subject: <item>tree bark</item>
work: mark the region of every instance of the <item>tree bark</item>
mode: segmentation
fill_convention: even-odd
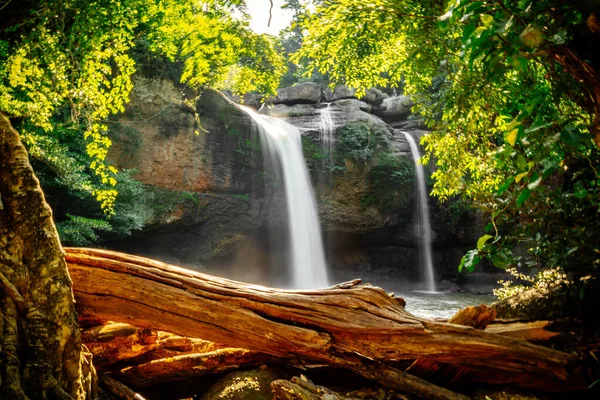
[[[7,118],[0,112],[0,312],[0,399],[85,399],[87,390],[82,379],[82,357],[78,325],[70,279],[57,233],[52,220],[52,212],[46,202],[38,181],[29,163],[27,151]]]
[[[120,399],[127,400],[145,400],[145,398],[132,390],[125,385],[113,378],[106,375],[101,378],[101,382],[105,389]]]
[[[188,354],[155,360],[142,364],[124,368],[114,374],[119,380],[137,388],[147,387],[160,383],[185,380],[209,374],[213,374],[252,367],[257,367],[264,364],[282,364],[282,359],[254,351],[232,348],[225,348],[206,353]]]
[[[290,380],[276,380],[272,382],[270,386],[277,400],[353,400],[376,399],[386,400],[389,399],[407,399],[405,397],[393,392],[388,392],[381,390],[364,390],[347,393],[339,393],[322,386],[317,385],[303,377],[294,377]]]
[[[479,306],[471,306],[460,310],[451,318],[447,322],[453,324],[474,327],[472,328],[483,330],[496,318],[497,314],[496,310],[483,304]]]
[[[503,323],[489,325],[485,331],[491,333],[502,334],[500,335],[516,338],[533,342],[544,342],[561,335],[561,332],[557,332],[546,329],[551,323],[551,321],[531,321],[527,322],[518,322],[502,324]]]
[[[148,329],[139,328],[123,323],[111,323],[106,325],[94,327],[82,332],[82,341],[93,355],[94,359],[94,366],[101,372],[108,370],[120,369],[127,366],[146,363],[154,360],[189,354],[206,353],[227,347],[201,339],[184,337]]]
[[[133,323],[137,326],[159,329],[190,337],[198,337],[232,346],[261,352],[287,359],[296,364],[325,364],[347,368],[385,384],[396,371],[390,368],[399,361],[430,360],[464,369],[469,379],[548,391],[565,391],[584,387],[581,377],[569,374],[569,364],[574,361],[573,356],[526,342],[462,326],[426,320],[413,316],[402,307],[403,300],[390,297],[381,289],[369,285],[353,286],[348,289],[335,287],[317,291],[288,291],[243,284],[187,270],[152,260],[108,251],[81,249],[67,249],[67,261],[75,283],[74,288],[78,309],[84,317]],[[379,370],[372,365],[382,365]]]

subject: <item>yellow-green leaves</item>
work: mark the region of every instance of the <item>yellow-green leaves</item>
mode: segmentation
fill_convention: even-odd
[[[531,48],[536,48],[542,45],[544,41],[544,35],[542,31],[537,27],[532,25],[528,25],[521,33],[519,37],[523,44]]]
[[[507,134],[506,139],[508,143],[512,146],[515,146],[519,130],[520,129],[516,128],[514,129],[513,129]]]
[[[102,187],[94,192],[105,213],[112,214],[115,197],[116,172],[108,165],[106,159],[111,142],[107,136],[106,120],[112,115],[124,111],[133,85],[131,78],[135,71],[135,63],[130,54],[136,40],[144,42],[149,49],[167,57],[184,62],[183,81],[194,88],[206,85],[229,89],[239,92],[258,91],[269,93],[275,92],[281,75],[285,72],[283,58],[272,39],[251,32],[246,22],[231,15],[238,2],[182,0],[112,0],[101,2],[48,0],[25,21],[19,21],[12,29],[19,34],[11,41],[0,41],[0,109],[9,116],[22,118],[28,123],[51,132],[56,117],[63,122],[69,121],[84,133],[86,150],[90,168]],[[39,129],[30,132],[31,143],[35,142],[34,135],[43,135]]]
[[[493,238],[493,236],[489,235],[486,234],[479,238],[477,242],[477,248],[478,250],[482,250],[487,242],[488,240]]]

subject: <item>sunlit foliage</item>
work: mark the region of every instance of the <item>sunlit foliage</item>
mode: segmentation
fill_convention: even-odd
[[[135,63],[130,54],[136,40],[143,37],[151,50],[171,60],[182,61],[184,65],[182,80],[191,87],[214,86],[240,92],[255,90],[272,93],[284,72],[283,61],[272,39],[254,34],[249,30],[242,1],[149,0],[49,0],[45,1],[8,2],[1,12],[1,27],[7,34],[5,40],[0,40],[0,110],[11,118],[21,132],[34,155],[54,166],[61,158],[61,135],[52,132],[69,130],[81,133],[86,140],[85,147],[90,169],[98,178],[82,183],[86,190],[91,190],[105,212],[112,215],[117,192],[115,188],[117,171],[107,163],[106,156],[111,144],[104,121],[112,114],[123,111],[131,90]]]
[[[529,289],[534,289],[537,291],[547,292],[558,286],[569,284],[567,275],[559,268],[552,268],[538,272],[537,274],[533,276],[524,274],[517,271],[517,269],[511,268],[507,270],[513,280],[502,280],[498,281],[502,288],[493,289],[493,294],[500,299],[505,299],[511,297]]]

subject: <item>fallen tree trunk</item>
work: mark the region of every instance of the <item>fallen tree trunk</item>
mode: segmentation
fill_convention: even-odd
[[[120,380],[137,388],[147,387],[155,384],[173,381],[180,381],[205,375],[225,372],[240,369],[259,366],[265,364],[282,364],[282,359],[262,353],[242,349],[226,348],[204,353],[183,355],[150,361],[150,362],[125,368],[115,374]]]
[[[356,391],[344,394],[336,392],[325,387],[316,385],[303,376],[301,377],[294,377],[289,380],[276,380],[271,383],[270,387],[276,399],[281,400],[351,400],[380,399],[384,400],[391,399],[407,399],[405,397],[393,392],[387,392],[383,390],[366,390]]]
[[[121,368],[128,365],[145,363],[158,359],[197,353],[206,353],[227,347],[226,346],[200,339],[179,336],[146,328],[139,328],[123,323],[110,323],[105,325],[93,327],[82,332],[82,340],[94,357],[94,366],[101,372],[108,369]]]
[[[113,378],[106,375],[101,378],[101,383],[104,387],[108,391],[120,399],[127,400],[144,400],[146,399],[126,386]]]
[[[561,335],[561,332],[550,331],[546,328],[551,325],[552,321],[531,321],[529,322],[500,323],[489,325],[485,330],[486,332],[499,334],[506,336],[534,342],[543,342]]]
[[[523,341],[484,332],[473,328],[421,319],[404,310],[401,299],[392,298],[381,289],[367,285],[331,288],[318,291],[286,291],[239,283],[187,270],[152,260],[108,251],[84,249],[67,249],[67,260],[72,279],[79,312],[86,318],[127,322],[139,326],[168,331],[185,336],[198,337],[287,359],[295,364],[318,363],[348,368],[378,381],[371,367],[360,365],[360,359],[385,364],[406,360],[430,360],[466,369],[470,379],[491,383],[500,383],[548,391],[581,389],[583,383],[580,377],[569,376],[569,365],[574,359],[570,355]]]

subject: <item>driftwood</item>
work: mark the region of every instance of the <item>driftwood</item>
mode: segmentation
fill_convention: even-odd
[[[384,384],[389,384],[390,378],[403,380],[403,391],[424,398],[454,398],[441,391],[438,395],[422,392],[420,385],[413,382],[410,375],[393,368],[390,363],[430,360],[467,370],[469,379],[489,383],[499,383],[548,391],[563,391],[581,388],[583,383],[579,377],[569,375],[569,364],[575,360],[571,355],[518,340],[459,325],[431,321],[414,316],[403,309],[401,299],[392,298],[381,289],[367,285],[328,288],[320,291],[286,291],[239,283],[187,270],[152,260],[109,251],[82,249],[67,249],[67,258],[79,312],[85,318],[126,322],[137,326],[169,331],[183,336],[198,337],[283,358],[294,364],[323,364],[347,368]]]

